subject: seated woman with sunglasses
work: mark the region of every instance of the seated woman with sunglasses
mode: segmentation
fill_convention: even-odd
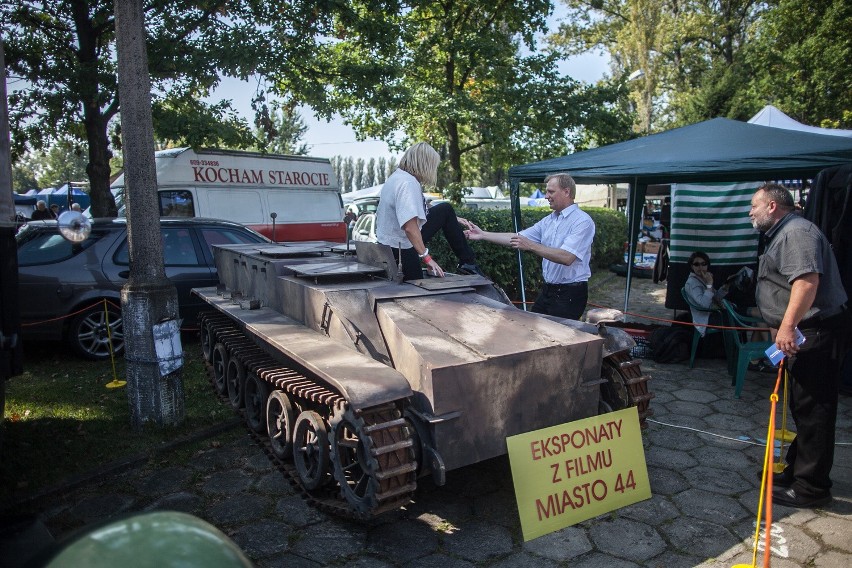
[[[700,334],[704,336],[707,328],[703,326],[707,324],[722,325],[722,316],[718,309],[720,301],[727,294],[728,288],[725,284],[718,291],[713,287],[714,279],[712,274],[709,270],[710,260],[707,254],[701,251],[696,251],[690,256],[688,263],[691,271],[684,287],[685,292],[689,300],[692,320]]]

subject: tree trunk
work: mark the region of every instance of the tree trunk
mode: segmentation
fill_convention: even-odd
[[[454,121],[447,121],[447,139],[448,159],[450,167],[449,177],[452,182],[461,183],[462,179],[461,156],[460,143],[459,138],[458,123]]]
[[[110,166],[109,161],[111,154],[108,144],[107,123],[99,113],[94,117],[90,117],[87,111],[84,121],[87,134],[89,162],[86,168],[90,183],[91,211],[93,218],[104,217],[113,218],[117,216],[117,209],[115,201],[110,189]]]
[[[128,394],[132,426],[137,430],[151,421],[159,426],[176,425],[184,420],[184,396],[180,364],[176,369],[161,367],[169,354],[158,354],[153,325],[178,318],[177,292],[173,284],[165,277],[159,215],[157,208],[157,192],[153,129],[150,100],[151,91],[146,51],[142,0],[124,0],[115,3],[119,90],[122,107],[122,133],[127,193],[126,197],[130,274],[128,282],[122,289],[122,310],[126,344]],[[180,344],[179,334],[174,340]]]

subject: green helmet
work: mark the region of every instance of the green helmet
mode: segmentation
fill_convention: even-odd
[[[74,566],[84,566],[91,568],[124,566],[162,568],[171,566],[217,568],[236,568],[251,567],[252,563],[232,540],[214,526],[199,518],[185,513],[167,511],[135,514],[108,521],[93,528],[87,528],[51,552],[45,562],[37,564],[48,568]]]

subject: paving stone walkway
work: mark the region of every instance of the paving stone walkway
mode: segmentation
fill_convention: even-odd
[[[227,533],[259,567],[300,567],[333,566],[372,567],[411,566],[424,568],[570,566],[574,568],[688,567],[719,568],[751,563],[751,545],[759,493],[758,473],[762,465],[770,397],[774,377],[750,372],[741,398],[735,400],[723,360],[700,360],[693,370],[684,365],[659,365],[645,359],[642,369],[653,377],[650,388],[657,396],[650,404],[655,413],[642,437],[652,492],[650,499],[525,543],[521,535],[508,458],[501,457],[448,473],[446,486],[436,487],[424,477],[411,506],[367,523],[340,520],[308,507],[293,491],[239,427],[216,435],[192,456],[178,451],[119,475],[28,504],[17,512],[37,519],[0,539],[0,566],[19,567],[28,556],[54,538],[59,539],[80,526],[123,513],[164,509],[184,511],[201,517]],[[826,508],[812,511],[774,507],[773,567],[852,567],[852,398],[841,397],[834,479],[834,501]],[[635,280],[629,311],[664,317],[672,316],[661,304],[666,289],[647,280]],[[624,278],[607,280],[590,294],[597,304],[623,307]]]

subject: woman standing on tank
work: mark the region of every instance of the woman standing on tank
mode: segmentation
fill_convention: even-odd
[[[430,273],[443,278],[445,272],[430,255],[421,233],[421,228],[426,222],[426,210],[423,192],[423,185],[436,185],[440,156],[429,144],[421,142],[413,145],[406,151],[400,160],[398,169],[389,176],[382,187],[377,213],[376,237],[379,243],[390,246],[397,261],[401,261],[404,280],[422,279],[421,262],[425,264]]]

